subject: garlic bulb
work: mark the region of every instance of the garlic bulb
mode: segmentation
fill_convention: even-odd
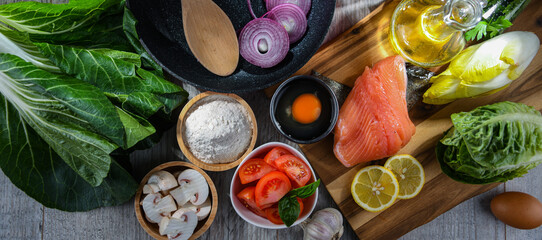
[[[344,230],[343,225],[343,218],[340,212],[333,208],[327,208],[319,211],[314,214],[311,219],[306,221],[301,224],[301,226],[304,230],[304,240],[335,240],[339,239],[342,235]]]

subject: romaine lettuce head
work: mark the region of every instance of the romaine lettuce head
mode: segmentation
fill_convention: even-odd
[[[439,142],[436,148],[437,158],[444,173],[457,181],[473,184],[485,184],[497,182],[504,182],[523,175],[542,162],[542,117],[539,111],[529,106],[520,103],[506,102],[502,102],[480,107],[470,112],[456,113],[451,116],[453,125]]]

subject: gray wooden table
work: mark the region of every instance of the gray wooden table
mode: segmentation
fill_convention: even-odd
[[[4,174],[0,172],[0,211],[0,239],[151,239],[139,225],[135,216],[132,200],[120,206],[103,208],[81,213],[70,213],[46,208],[27,196],[13,185]],[[525,176],[508,182],[491,191],[464,202],[429,223],[414,230],[400,239],[412,239],[542,239],[542,227],[532,230],[520,230],[507,226],[495,218],[489,210],[489,202],[497,194],[507,191],[521,191],[542,199],[542,167],[538,167]],[[300,226],[285,230],[269,230],[256,227],[245,222],[234,212],[229,199],[229,186],[234,170],[222,172],[208,172],[215,183],[219,196],[219,206],[217,215],[211,227],[201,238],[213,240],[222,239],[302,239],[303,233]],[[135,170],[134,175],[139,181],[152,167],[168,161],[187,161],[180,152],[175,139],[175,130],[172,129],[164,134],[162,141],[151,149],[135,152],[132,156],[132,163]],[[269,100],[262,91],[240,95],[251,105],[257,118],[259,135],[257,145],[272,141],[284,142],[296,147],[294,143],[288,141],[278,133],[270,123],[268,112]],[[333,24],[333,28],[327,39],[331,38],[362,18],[383,0],[338,0],[336,14]],[[328,207],[337,207],[324,187],[320,187],[320,193],[316,210]],[[357,239],[349,225],[345,223],[345,233],[342,239]],[[197,90],[189,86],[184,86],[192,95],[197,93]],[[19,0],[0,0],[0,4],[15,2]],[[43,0],[41,1],[58,3],[67,1]]]

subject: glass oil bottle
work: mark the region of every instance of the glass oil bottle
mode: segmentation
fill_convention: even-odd
[[[450,0],[446,1],[432,0],[403,0],[396,8],[391,19],[389,39],[390,43],[396,52],[403,56],[408,61],[416,65],[424,67],[433,67],[443,65],[450,61],[464,49],[466,41],[463,36],[463,32],[472,28],[481,20],[485,1],[475,0]]]

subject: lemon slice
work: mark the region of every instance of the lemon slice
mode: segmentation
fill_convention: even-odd
[[[425,180],[424,171],[422,165],[412,156],[407,154],[391,156],[384,165],[384,167],[392,171],[396,177],[399,183],[399,192],[398,199],[409,199],[415,197],[421,190],[424,184]]]
[[[372,212],[376,212],[381,211],[391,206],[396,199],[399,193],[399,184],[393,173],[389,170],[381,166],[368,166],[357,172],[351,186],[351,192],[354,199],[357,204],[366,210]]]

